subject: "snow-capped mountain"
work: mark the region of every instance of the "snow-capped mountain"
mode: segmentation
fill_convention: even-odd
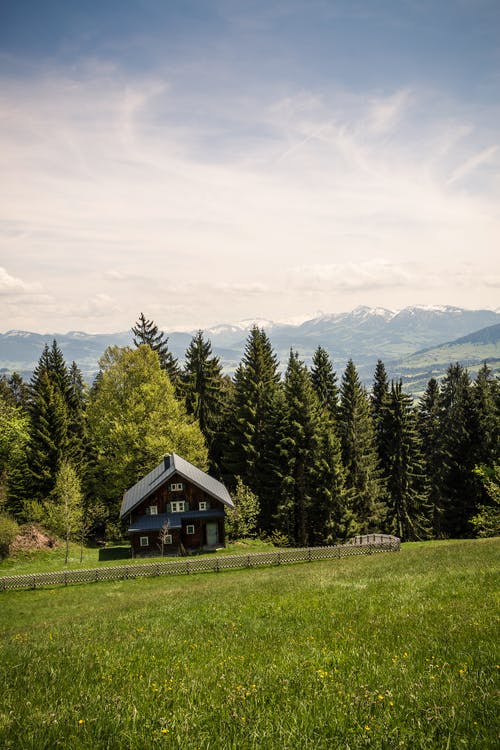
[[[242,357],[249,331],[253,324],[265,329],[281,362],[285,366],[291,347],[303,358],[309,363],[315,350],[319,344],[328,351],[337,369],[343,368],[347,359],[352,358],[358,367],[370,369],[379,357],[386,363],[400,363],[415,352],[460,338],[486,327],[500,323],[500,312],[489,310],[470,310],[448,306],[415,306],[396,311],[383,308],[360,306],[350,312],[323,314],[299,324],[277,323],[260,318],[213,326],[205,330],[205,336],[211,340],[213,352],[219,356],[226,372],[232,372]],[[105,348],[112,344],[121,346],[133,344],[131,331],[112,334],[90,334],[80,331],[72,331],[65,334],[40,334],[23,331],[9,331],[0,335],[0,367],[8,371],[15,370],[29,374],[36,364],[44,345],[56,339],[68,362],[75,361],[89,380],[98,369],[97,363]],[[166,331],[170,351],[182,361],[187,347],[195,331]]]

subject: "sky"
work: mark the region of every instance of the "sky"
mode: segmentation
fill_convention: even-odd
[[[445,305],[500,309],[500,5],[496,0],[63,0],[0,0],[0,330],[113,332],[129,329],[142,311],[164,330],[189,330],[246,319],[295,322],[364,305],[397,309],[412,305]]]

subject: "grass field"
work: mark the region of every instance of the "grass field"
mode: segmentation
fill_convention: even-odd
[[[56,549],[31,550],[18,553],[14,556],[0,560],[0,576],[28,574],[81,569],[120,565],[146,564],[163,558],[136,558],[132,560],[128,555],[131,547],[127,544],[110,548],[84,547],[82,551],[78,544],[70,543],[70,552],[67,566],[65,562],[65,548],[64,543],[60,543]],[[249,539],[228,544],[225,548],[217,551],[217,555],[226,554],[243,554],[257,552],[269,552],[275,549],[273,543],[254,539]],[[213,552],[201,554],[213,555]],[[99,559],[100,555],[105,559]]]
[[[498,587],[500,539],[403,545],[402,552],[268,569],[55,588],[41,591],[7,591],[0,594],[1,661],[0,746],[3,750],[105,748],[144,750],[154,748],[278,749],[369,748],[498,748]]]

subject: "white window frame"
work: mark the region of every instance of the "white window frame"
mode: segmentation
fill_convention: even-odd
[[[146,508],[146,515],[158,515],[158,506],[156,505],[151,505]]]
[[[200,501],[199,504],[199,510],[202,511],[206,511],[208,508],[208,502],[206,501]]]
[[[171,504],[171,512],[174,513],[180,512],[184,512],[186,508],[186,501],[182,500],[177,500],[179,501],[171,501],[170,506]]]
[[[171,484],[170,485],[170,491],[175,492],[179,491],[183,491],[184,487],[184,484],[182,483],[173,483]]]
[[[145,547],[149,546],[149,537],[147,536],[141,536],[140,539],[140,547]]]
[[[186,534],[189,535],[194,535],[195,533],[195,526],[194,524],[190,524],[186,526]]]
[[[167,545],[171,545],[172,543],[172,536],[173,535],[169,534],[164,537],[164,544]]]

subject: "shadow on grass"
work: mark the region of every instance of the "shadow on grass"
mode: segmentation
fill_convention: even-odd
[[[132,558],[132,551],[131,547],[127,546],[118,546],[116,547],[112,547],[99,549],[99,561],[111,561],[115,560],[128,559]]]

